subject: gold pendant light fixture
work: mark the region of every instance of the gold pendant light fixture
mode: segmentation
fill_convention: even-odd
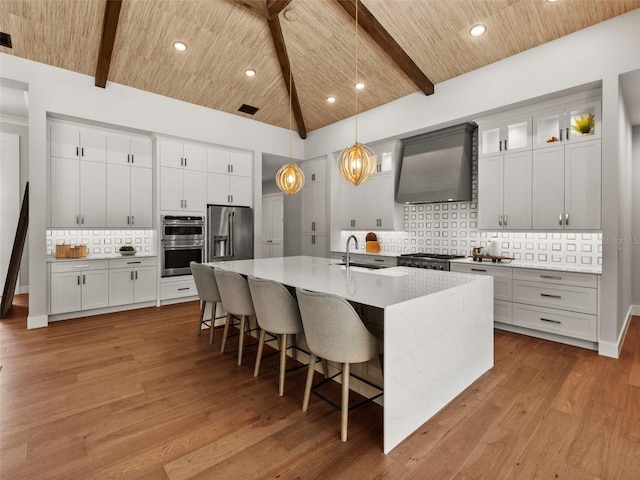
[[[282,192],[289,196],[296,194],[301,190],[305,182],[304,172],[292,160],[292,93],[293,89],[291,68],[289,65],[289,156],[290,162],[282,166],[277,172],[275,180],[278,187]]]
[[[357,121],[358,105],[358,87],[355,90],[355,144],[346,148],[340,153],[338,160],[338,166],[340,174],[348,181],[354,185],[357,186],[367,181],[376,173],[377,167],[377,161],[376,156],[372,150],[366,145],[358,143],[358,125]],[[355,0],[355,85],[359,84],[358,73],[358,6],[359,0]]]

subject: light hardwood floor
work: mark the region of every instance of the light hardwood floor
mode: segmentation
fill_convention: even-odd
[[[386,456],[381,451],[381,408],[373,403],[351,412],[348,443],[339,441],[339,413],[317,397],[312,397],[308,415],[301,412],[305,369],[287,375],[285,397],[277,397],[278,372],[264,366],[257,380],[252,374],[255,348],[247,348],[242,368],[236,366],[236,341],[231,339],[226,354],[219,353],[221,330],[210,347],[207,334],[197,337],[198,306],[196,302],[59,322],[40,330],[26,331],[26,296],[21,295],[8,318],[0,322],[0,479],[29,479],[323,479],[527,479],[640,479],[640,318],[633,319],[620,360],[597,356],[595,352],[500,331],[495,333],[495,367]]]

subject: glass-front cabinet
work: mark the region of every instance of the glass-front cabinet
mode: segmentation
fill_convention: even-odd
[[[483,157],[492,155],[508,153],[530,149],[531,147],[531,116],[520,116],[496,123],[479,126],[479,155]]]
[[[601,138],[601,101],[591,102],[543,111],[533,116],[534,140],[533,148],[540,148],[557,145]]]

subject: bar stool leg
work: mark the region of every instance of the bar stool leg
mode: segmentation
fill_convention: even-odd
[[[341,413],[341,440],[345,443],[347,440],[348,417],[349,403],[349,387],[350,365],[349,363],[344,363],[342,370],[342,390]]]
[[[204,315],[206,304],[206,302],[202,301],[200,301],[201,306],[200,311],[200,320],[198,330],[198,335],[201,335],[202,324],[204,319]]]
[[[221,348],[221,353],[224,353],[226,345],[229,326],[230,326],[231,319],[231,315],[229,312],[227,315],[227,319],[225,325],[223,333],[223,336]]]
[[[238,361],[238,366],[241,366],[242,360],[242,355],[244,342],[245,328],[246,323],[247,319],[246,315],[242,315],[241,317],[241,321],[239,334],[239,338]]]
[[[279,396],[283,396],[284,392],[285,373],[286,367],[286,362],[287,340],[287,334],[282,334],[280,344],[280,360],[279,383]]]
[[[315,368],[314,368],[316,360],[316,355],[311,352],[310,358],[305,389],[304,394],[302,411],[307,413],[308,408],[311,390]]]
[[[212,308],[210,324],[210,336],[209,340],[210,346],[213,342],[214,333],[215,321],[215,316],[217,304],[217,302],[212,302]]]
[[[257,377],[259,373],[264,344],[265,343],[266,331],[263,329],[261,329],[260,334],[255,365],[254,372],[254,377]]]

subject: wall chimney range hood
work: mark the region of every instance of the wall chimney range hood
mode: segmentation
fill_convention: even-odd
[[[395,202],[412,204],[468,201],[472,199],[471,173],[472,165],[472,141],[474,132],[477,126],[471,122],[408,138],[402,140],[402,159]]]

